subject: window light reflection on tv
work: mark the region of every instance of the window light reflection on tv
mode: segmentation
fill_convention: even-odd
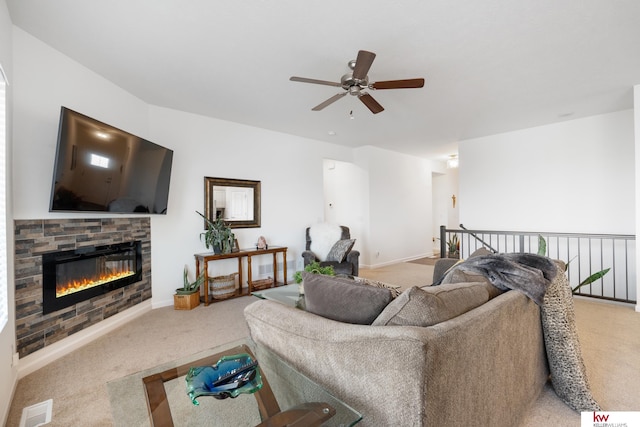
[[[103,168],[108,169],[109,165],[109,158],[101,156],[95,154],[91,154],[91,157],[90,164],[99,167]]]

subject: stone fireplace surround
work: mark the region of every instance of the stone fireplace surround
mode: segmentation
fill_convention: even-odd
[[[14,233],[15,243],[15,303],[17,352],[21,358],[67,337],[151,298],[151,258],[150,221],[149,217],[140,217],[128,218],[87,218],[28,220],[16,220]],[[142,280],[137,282],[46,315],[42,315],[42,254],[51,251],[76,249],[82,247],[120,243],[139,239],[142,244]]]

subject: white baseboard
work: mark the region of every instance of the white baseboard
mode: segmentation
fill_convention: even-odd
[[[152,299],[152,309],[155,309],[164,307],[169,306],[174,306],[174,301],[172,297],[171,299],[159,300]]]
[[[412,261],[418,259],[429,257],[433,255],[430,253],[420,255],[402,258],[375,264],[367,265],[360,265],[360,268],[367,269],[374,269],[384,267],[395,264]]]
[[[10,394],[9,398],[6,402],[2,402],[0,409],[0,421],[2,421],[2,425],[5,426],[7,425],[9,414],[11,407],[12,402],[15,395],[15,392],[18,384],[18,380],[17,369],[11,369],[11,378],[5,379],[10,381],[12,385]]]
[[[23,358],[19,359],[17,367],[19,379],[37,370],[104,335],[148,312],[152,309],[151,300],[147,300],[124,311],[114,315],[104,320],[97,324],[82,330],[64,339],[26,356]]]

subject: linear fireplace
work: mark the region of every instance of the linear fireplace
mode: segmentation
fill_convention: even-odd
[[[142,280],[142,257],[141,242],[137,240],[128,242],[99,246],[83,247],[71,250],[42,253],[43,291],[43,314],[50,313]]]

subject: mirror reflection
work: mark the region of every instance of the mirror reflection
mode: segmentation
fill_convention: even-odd
[[[221,218],[227,221],[245,221],[254,219],[253,212],[253,188],[226,186],[214,186],[213,191],[214,197],[213,204],[216,214],[216,218]]]
[[[213,221],[218,218],[222,218],[229,224],[231,228],[243,228],[260,227],[260,181],[205,177],[205,216]]]

